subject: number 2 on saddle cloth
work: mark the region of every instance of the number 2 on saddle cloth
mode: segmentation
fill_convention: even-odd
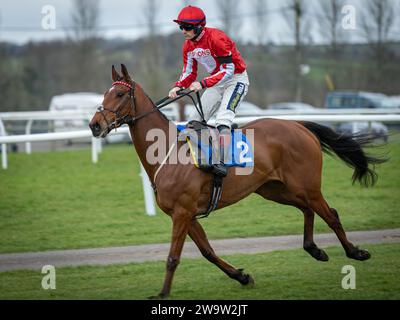
[[[210,170],[214,164],[219,163],[219,157],[214,150],[219,148],[213,148],[213,144],[216,143],[217,134],[216,129],[203,124],[203,123],[193,121],[186,125],[178,125],[177,128],[180,138],[186,140],[189,146],[190,152],[196,167],[206,171]],[[231,129],[231,141],[227,158],[224,162],[225,166],[230,167],[254,167],[254,156],[253,147],[251,141],[246,136],[241,130],[235,130]]]

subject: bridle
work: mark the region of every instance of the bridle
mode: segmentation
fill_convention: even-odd
[[[110,131],[119,127],[124,124],[133,125],[140,119],[143,118],[152,113],[158,111],[162,108],[171,103],[186,96],[187,96],[192,100],[195,107],[199,113],[205,123],[199,92],[196,92],[199,108],[191,95],[192,91],[184,92],[182,88],[180,95],[177,98],[171,99],[168,97],[163,98],[155,104],[153,109],[138,116],[132,116],[128,114],[121,116],[120,113],[121,109],[125,106],[127,96],[121,101],[115,111],[102,105],[98,107],[96,112],[99,112],[103,117],[107,125],[106,130]],[[117,85],[121,85],[129,88],[129,97],[131,101],[131,107],[134,115],[136,112],[136,99],[135,95],[136,83],[132,81],[132,84],[124,81],[115,81],[111,86]],[[113,122],[109,123],[103,112],[105,111],[109,112],[115,115],[115,118]]]
[[[124,124],[133,125],[136,120],[139,117],[135,117],[128,114],[121,116],[120,113],[122,109],[126,103],[126,95],[123,100],[119,104],[115,111],[102,105],[98,107],[96,112],[100,113],[107,124],[108,132],[119,127]],[[111,86],[118,85],[122,85],[129,88],[129,96],[128,96],[131,101],[131,106],[133,113],[136,109],[135,98],[135,92],[136,84],[134,81],[132,84],[122,81],[115,81]],[[110,112],[116,116],[113,122],[109,123],[105,115],[104,116],[104,111]]]

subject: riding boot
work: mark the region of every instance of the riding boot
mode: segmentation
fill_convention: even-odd
[[[213,173],[217,175],[222,177],[226,177],[228,170],[226,166],[225,165],[226,160],[228,160],[228,156],[230,140],[230,131],[229,127],[222,125],[218,127],[219,135],[218,139],[219,145],[219,163],[213,165]]]

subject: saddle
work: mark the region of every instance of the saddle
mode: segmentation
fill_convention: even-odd
[[[212,172],[213,165],[219,163],[219,154],[218,131],[215,127],[199,121],[191,121],[186,125],[178,125],[178,140],[187,142],[196,167],[206,172]],[[230,167],[246,167],[253,166],[253,152],[252,147],[247,138],[241,131],[235,131],[237,127],[236,123],[232,127],[231,136],[231,143],[229,147],[227,160],[226,158],[224,162],[225,166]]]
[[[201,170],[208,173],[213,174],[213,185],[207,211],[201,214],[201,218],[207,217],[217,207],[222,191],[222,184],[223,178],[214,172],[214,164],[219,163],[219,155],[218,130],[216,127],[206,124],[208,123],[192,120],[186,126],[178,125],[178,139],[187,143],[189,147],[191,155],[194,161],[195,166]],[[241,162],[243,150],[241,148],[237,148],[238,143],[248,143],[245,136],[241,131],[235,132],[237,125],[233,125],[232,128],[232,136],[228,159],[225,162],[225,166],[232,167],[245,167],[253,164],[248,162]]]
[[[218,145],[217,143],[218,135],[217,130],[215,127],[203,122],[193,120],[188,123],[185,128],[182,132],[189,146],[191,154],[193,158],[195,166],[201,170],[212,174],[213,164],[214,163],[213,159],[213,155],[215,159],[216,153],[214,149],[213,151],[213,147]]]

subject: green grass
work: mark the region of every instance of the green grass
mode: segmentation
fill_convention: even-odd
[[[62,152],[23,154],[9,154],[9,170],[0,170],[0,252],[17,252],[75,248],[113,246],[163,242],[170,242],[171,219],[159,210],[155,217],[148,217],[144,212],[144,205],[138,160],[131,145],[105,147],[96,166],[91,163],[90,149],[85,150]],[[394,139],[385,149],[390,151],[391,161],[378,168],[379,180],[376,187],[367,189],[356,185],[352,186],[350,179],[352,171],[341,162],[330,157],[325,157],[323,176],[323,191],[329,204],[337,209],[341,217],[345,230],[362,230],[400,227],[400,218],[398,202],[400,187],[400,139]],[[202,222],[211,239],[235,237],[242,237],[293,234],[301,234],[303,230],[303,217],[301,212],[294,208],[269,202],[255,194],[237,204],[214,213]],[[317,217],[315,227],[315,232],[330,232],[329,228]]]
[[[275,251],[271,253],[248,255],[234,255],[226,257],[227,261],[239,267],[243,267],[255,278],[255,287],[243,287],[235,281],[230,279],[218,269],[204,259],[184,259],[179,266],[174,277],[171,299],[344,299],[400,299],[400,244],[367,245],[372,255],[371,259],[363,262],[347,259],[342,248],[336,247],[326,248],[331,260],[325,263],[316,261],[302,250]],[[56,290],[42,290],[41,283],[43,275],[40,271],[17,271],[0,273],[0,299],[144,299],[159,292],[163,281],[165,266],[165,262],[151,262],[151,263],[105,266],[88,266],[72,268],[56,268]],[[341,286],[344,275],[341,271],[344,265],[352,265],[356,271],[356,289],[343,290]]]

